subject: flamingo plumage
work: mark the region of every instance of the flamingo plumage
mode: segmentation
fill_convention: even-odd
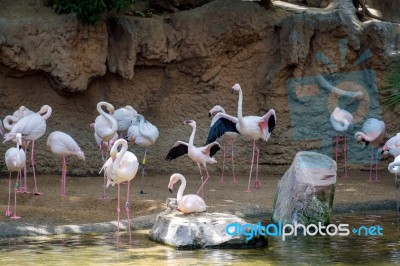
[[[397,211],[400,216],[399,203],[399,199],[398,201],[399,195],[399,191],[398,176],[396,175],[400,174],[400,155],[397,155],[394,160],[393,162],[388,165],[388,169],[390,173],[395,174],[395,181],[394,186],[395,184],[395,189],[397,204]]]
[[[125,134],[132,123],[133,120],[138,113],[137,112],[132,106],[128,105],[126,106],[115,110],[113,116],[117,123],[117,132],[120,138]]]

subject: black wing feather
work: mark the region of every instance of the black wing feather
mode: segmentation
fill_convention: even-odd
[[[276,122],[275,117],[275,115],[271,115],[269,119],[268,120],[268,129],[269,133],[271,133],[275,127]]]
[[[172,148],[171,148],[166,157],[165,160],[170,161],[179,157],[183,155],[188,153],[188,146],[183,144],[181,144],[176,146]]]
[[[220,150],[220,146],[216,144],[217,145],[213,145],[210,149],[210,157],[212,157]]]
[[[236,123],[235,123],[228,119],[224,118],[219,118],[214,124],[211,128],[210,128],[208,137],[206,142],[205,145],[209,144],[213,142],[220,137],[226,132],[234,132],[239,133],[236,128]]]

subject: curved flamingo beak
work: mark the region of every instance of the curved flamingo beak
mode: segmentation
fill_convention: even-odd
[[[210,112],[208,113],[209,117],[210,118],[212,114]]]
[[[230,91],[232,94],[236,91],[232,88],[231,87]]]
[[[174,183],[170,182],[169,181],[168,188],[170,192],[171,194],[173,189],[173,184]]]

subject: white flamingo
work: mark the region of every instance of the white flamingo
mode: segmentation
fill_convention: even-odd
[[[220,182],[224,182],[224,176],[226,153],[226,144],[231,146],[231,158],[232,168],[233,178],[233,182],[237,182],[236,180],[234,164],[234,143],[239,135],[237,132],[230,132],[228,131],[223,134],[220,138],[223,144],[223,159],[222,172],[222,176]],[[220,113],[226,114],[225,110],[219,105],[215,105],[209,112],[209,117],[214,116],[211,122],[210,127],[211,128],[220,118],[221,117],[216,115]]]
[[[27,141],[32,141],[31,162],[35,186],[35,190],[34,194],[37,195],[43,194],[37,190],[37,186],[35,170],[34,151],[34,144],[36,140],[43,136],[46,130],[46,120],[50,117],[52,112],[52,108],[47,105],[43,105],[39,111],[39,112],[28,115],[22,118],[13,126],[11,131],[5,135],[5,142],[15,138],[17,133],[21,133],[22,137],[22,140]]]
[[[364,123],[362,127],[361,131],[355,133],[355,137],[358,143],[362,143],[364,148],[369,145],[371,146],[371,156],[370,175],[369,182],[375,182],[379,181],[377,173],[377,168],[378,162],[377,155],[375,159],[376,160],[375,165],[376,165],[375,170],[375,180],[372,180],[373,163],[374,157],[374,153],[375,149],[379,147],[383,141],[385,137],[386,131],[386,127],[384,122],[380,120],[373,118],[368,118]]]
[[[220,117],[220,123],[215,123],[213,127],[210,129],[208,138],[206,143],[213,141],[229,130],[231,132],[236,132],[253,141],[253,148],[251,164],[248,185],[246,192],[250,192],[250,186],[255,153],[257,151],[256,173],[255,188],[259,188],[261,185],[258,176],[259,149],[256,144],[256,140],[261,139],[267,142],[276,124],[276,117],[275,110],[271,109],[263,116],[247,116],[243,117],[242,110],[243,95],[242,90],[239,84],[235,84],[231,89],[232,94],[237,91],[239,92],[238,109],[238,116],[237,118],[223,114],[218,114]]]
[[[159,134],[158,128],[145,119],[143,115],[137,113],[136,117],[131,125],[128,129],[127,140],[143,148],[145,148],[144,155],[142,162],[142,174],[141,189],[140,193],[144,195],[143,185],[144,187],[144,179],[146,159],[147,152],[148,148],[154,144],[158,138]]]
[[[217,142],[213,142],[209,144],[204,147],[198,147],[194,146],[194,140],[196,129],[196,122],[193,120],[186,120],[182,123],[185,125],[188,125],[192,127],[192,132],[188,143],[181,141],[177,141],[170,150],[165,159],[168,161],[170,161],[179,157],[186,154],[196,163],[199,169],[200,173],[201,181],[201,185],[197,193],[198,195],[201,189],[203,198],[203,187],[209,178],[209,174],[207,170],[206,164],[208,163],[212,164],[217,162],[213,157],[218,150],[220,150],[220,146]],[[203,182],[203,176],[200,164],[204,166],[207,175],[205,180]]]
[[[178,173],[174,173],[176,174],[171,175],[169,185],[168,183],[168,188],[171,193],[173,189],[173,185],[180,180],[181,180],[181,184],[179,187],[177,194],[177,200],[178,210],[186,214],[197,212],[202,212],[206,211],[206,205],[203,199],[200,197],[196,195],[191,194],[183,196],[183,193],[186,187],[186,180],[184,176]]]
[[[117,123],[117,131],[120,138],[121,138],[123,134],[127,131],[131,124],[134,118],[138,113],[132,106],[128,105],[126,106],[118,109],[114,112],[113,116]]]
[[[11,173],[16,170],[17,174],[17,175],[21,176],[21,170],[24,166],[26,161],[26,155],[24,151],[21,146],[22,145],[22,141],[21,140],[22,136],[20,133],[16,134],[17,143],[17,147],[14,147],[7,150],[5,155],[5,159],[6,165],[10,173],[9,178],[9,184],[8,205],[6,211],[6,216],[11,216],[12,219],[19,219],[20,217],[16,215],[16,193],[18,185],[17,181],[15,185],[14,202],[14,213],[12,217],[11,214],[10,206],[11,184]],[[18,177],[17,178],[18,181]]]
[[[47,141],[47,146],[50,151],[56,155],[61,156],[62,160],[62,170],[60,195],[65,197],[66,193],[66,159],[65,157],[69,155],[74,155],[83,160],[85,160],[84,154],[78,145],[72,137],[67,134],[63,132],[58,131],[54,131],[48,136]]]
[[[96,117],[94,124],[90,124],[95,128],[95,133],[101,140],[100,146],[100,150],[102,150],[102,146],[103,142],[107,143],[107,150],[109,150],[111,145],[110,141],[112,140],[117,132],[117,123],[112,115],[114,111],[114,107],[112,104],[102,101],[97,104],[97,110],[100,115]],[[100,198],[105,199],[107,198],[106,191],[106,180],[104,177],[103,184],[103,193]],[[109,113],[106,113],[101,107],[105,106]],[[105,160],[107,160],[108,152]]]
[[[344,177],[348,177],[347,172],[347,131],[349,127],[353,124],[353,118],[352,114],[345,110],[338,107],[336,107],[333,112],[332,112],[330,117],[330,121],[333,127],[336,131],[336,146],[335,148],[336,160],[337,163],[338,159],[339,139],[338,132],[344,132],[344,145],[343,150],[345,163],[344,161]]]
[[[127,141],[123,139],[118,139],[114,144],[110,152],[110,157],[104,164],[100,172],[104,171],[104,175],[107,179],[107,187],[111,184],[113,187],[116,183],[118,187],[118,205],[117,209],[118,223],[118,231],[119,233],[120,215],[120,184],[126,182],[127,182],[127,189],[125,207],[128,223],[128,227],[130,238],[131,240],[131,230],[129,212],[129,196],[130,182],[135,176],[138,170],[139,164],[136,156],[131,152],[127,151],[128,147]],[[121,150],[122,151],[118,152],[118,147],[122,146]]]
[[[393,137],[388,140],[385,144],[382,149],[382,153],[389,153],[395,157],[398,157],[396,156],[400,155],[400,133],[397,133],[396,136]]]
[[[397,204],[397,212],[400,216],[399,203],[399,199],[398,201],[399,195],[399,187],[397,174],[399,174],[400,172],[400,155],[396,156],[393,162],[388,165],[388,169],[390,173],[395,174],[395,189]]]

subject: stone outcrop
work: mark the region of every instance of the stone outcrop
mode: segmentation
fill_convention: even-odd
[[[336,179],[336,162],[327,156],[313,152],[299,152],[296,156],[292,164],[279,182],[276,192],[273,207],[272,220],[277,223],[289,224],[300,223],[304,225],[315,224],[321,223],[326,225],[329,224],[335,189]]]

